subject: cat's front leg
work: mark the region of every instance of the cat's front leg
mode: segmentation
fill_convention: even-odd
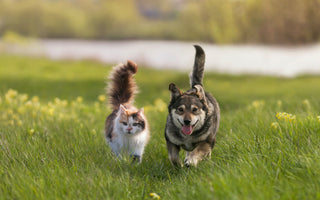
[[[109,145],[111,148],[112,153],[116,155],[120,160],[121,158],[121,145],[116,141],[109,141]]]
[[[132,163],[136,163],[140,164],[142,160],[142,156],[138,155],[132,155]]]
[[[144,151],[144,145],[140,145],[136,147],[134,151],[131,155],[132,159],[133,158],[132,162],[135,163],[136,163],[140,164],[142,160],[142,155]]]

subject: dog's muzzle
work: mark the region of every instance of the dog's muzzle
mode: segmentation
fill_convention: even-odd
[[[197,120],[193,125],[189,124],[192,122],[189,120],[184,120],[184,124],[179,121],[182,127],[182,129],[181,130],[184,135],[191,135],[193,131],[194,127],[195,127],[199,120]]]

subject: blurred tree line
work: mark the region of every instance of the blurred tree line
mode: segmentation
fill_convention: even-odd
[[[320,0],[156,0],[152,1],[146,0],[0,0],[0,36],[7,31],[12,31],[26,36],[46,38],[74,38],[97,39],[157,39],[192,40],[220,43],[270,43],[295,44],[315,42],[320,41]]]

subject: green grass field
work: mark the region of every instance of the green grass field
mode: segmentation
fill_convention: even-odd
[[[111,67],[91,61],[74,62],[68,61],[52,61],[45,59],[19,57],[0,55],[0,199],[158,199],[149,195],[153,192],[163,199],[320,199],[320,77],[304,76],[292,79],[269,77],[243,76],[234,76],[206,73],[204,82],[206,90],[211,92],[219,101],[221,109],[221,122],[216,144],[211,159],[201,162],[197,168],[173,169],[169,163],[164,138],[164,130],[169,98],[168,84],[174,82],[185,91],[189,87],[188,74],[169,71],[158,71],[143,67],[140,68],[136,77],[140,92],[136,100],[136,105],[144,108],[151,127],[151,139],[146,148],[142,165],[131,165],[129,159],[120,161],[114,158],[105,142],[103,131],[105,118],[110,112],[105,103],[104,89],[105,85],[105,77],[109,74]]]

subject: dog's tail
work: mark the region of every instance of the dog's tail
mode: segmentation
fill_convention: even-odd
[[[190,82],[192,89],[195,85],[199,85],[203,86],[203,82],[202,84],[204,71],[205,57],[205,53],[203,49],[198,45],[194,45],[196,52],[194,64],[192,73],[190,75]]]
[[[137,94],[137,89],[138,89],[134,79],[133,76],[137,72],[138,68],[136,64],[132,61],[128,61],[127,64],[121,64],[115,67],[114,68],[109,78],[110,82],[109,82],[107,90],[107,94],[109,99],[109,103],[111,106],[113,110],[118,109],[121,103],[122,104],[131,104],[134,99],[136,92]]]

